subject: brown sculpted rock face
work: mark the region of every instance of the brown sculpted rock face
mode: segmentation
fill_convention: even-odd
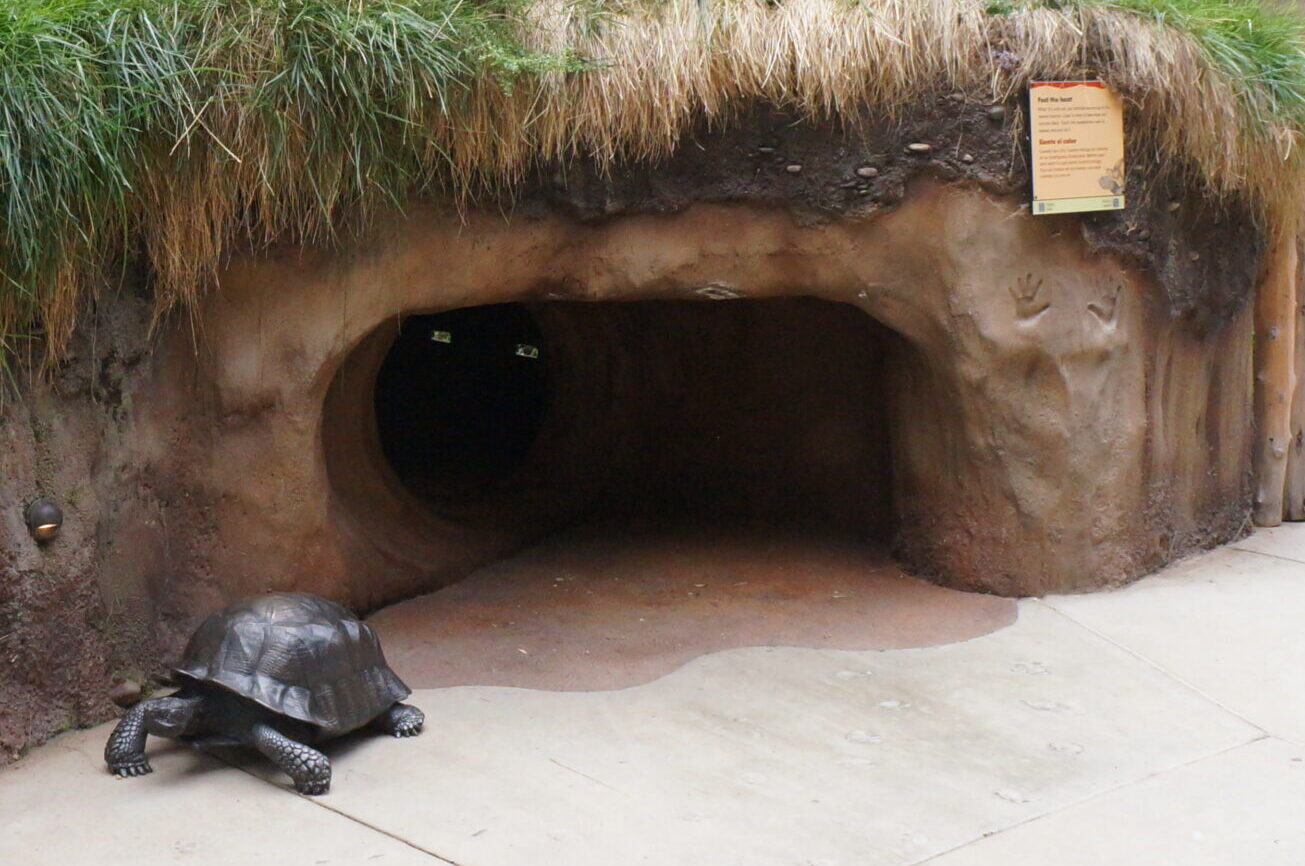
[[[891,543],[902,564],[942,585],[1014,596],[1119,585],[1190,551],[1235,538],[1249,513],[1250,326],[1245,306],[1220,300],[1217,315],[1175,315],[1173,295],[1133,258],[1100,251],[1100,232],[1074,217],[1032,219],[991,188],[915,178],[897,202],[853,216],[800,216],[776,203],[701,203],[663,212],[635,208],[604,219],[536,202],[507,219],[498,209],[456,214],[417,204],[346,253],[286,249],[230,262],[194,317],[165,321],[150,355],[139,352],[146,315],[83,335],[84,357],[5,411],[0,452],[1,683],[6,698],[0,736],[10,752],[55,728],[106,716],[113,677],[157,670],[206,612],[240,596],[283,589],[317,593],[364,611],[448,585],[554,531],[592,517],[677,507],[672,493],[688,489],[686,513],[814,524]],[[551,376],[550,407],[524,465],[474,501],[441,504],[418,493],[385,460],[373,408],[375,378],[404,315],[521,301],[539,323]],[[42,550],[30,542],[20,515],[28,490],[59,500],[67,518],[59,538]],[[819,159],[802,153],[784,157],[803,166],[801,184],[819,177]]]
[[[429,309],[466,303],[487,287],[483,255],[499,262],[489,301],[547,297],[604,300],[656,297],[700,297],[704,288],[752,297],[812,295],[854,305],[893,331],[879,368],[891,458],[890,492],[897,549],[909,565],[947,585],[1011,594],[1080,590],[1127,581],[1190,549],[1232,537],[1246,517],[1248,329],[1242,318],[1210,333],[1155,309],[1153,284],[1110,257],[1089,255],[1071,220],[1032,221],[977,192],[925,184],[896,211],[869,222],[798,225],[784,212],[705,206],[671,217],[644,216],[599,225],[537,221],[500,230],[474,223],[471,231],[411,226],[396,258],[376,257],[359,266],[369,284],[395,286],[392,308]],[[411,517],[438,518],[412,504],[378,459],[364,469],[368,431],[345,428],[345,419],[364,417],[365,387],[376,362],[366,340],[341,369],[323,428],[328,474],[335,473],[336,525],[357,544],[344,554],[372,588],[395,578],[399,561],[418,573],[429,563],[453,561],[438,545],[481,543],[458,554],[493,560],[551,522],[521,530],[520,522],[487,520],[436,531]],[[446,269],[433,281],[421,265],[426,256],[464,249],[478,252],[462,271]],[[612,406],[580,402],[571,419],[584,430],[615,424]],[[369,330],[358,325],[336,343],[350,346]],[[486,534],[473,540],[468,525]]]

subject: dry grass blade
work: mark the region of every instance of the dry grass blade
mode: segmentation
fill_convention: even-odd
[[[663,159],[695,123],[725,124],[760,100],[813,119],[894,116],[941,89],[987,90],[988,99],[1005,100],[1034,78],[1101,76],[1129,97],[1132,133],[1216,196],[1242,198],[1265,215],[1297,207],[1301,174],[1299,139],[1305,127],[1305,68],[1300,19],[1241,0],[539,0],[10,0],[0,17],[0,357],[42,335],[47,360],[63,352],[85,302],[126,257],[144,251],[160,311],[196,301],[232,249],[283,241],[321,243],[416,194],[471,198],[508,189],[539,162],[585,156],[604,162]]]

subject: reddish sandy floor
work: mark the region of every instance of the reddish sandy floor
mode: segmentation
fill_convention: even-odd
[[[791,646],[863,650],[930,646],[969,639],[1012,624],[1018,615],[1013,600],[943,589],[904,574],[879,546],[771,531],[635,528],[626,526],[575,530],[480,570],[454,586],[381,610],[369,620],[379,632],[390,663],[413,689],[462,685],[498,685],[560,690],[614,689],[650,681],[705,653],[743,646]]]

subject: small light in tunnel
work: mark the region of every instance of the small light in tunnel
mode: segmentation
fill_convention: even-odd
[[[446,344],[451,344],[453,340],[452,334],[450,331],[440,330],[434,330],[431,335],[431,341]]]
[[[534,360],[539,358],[539,350],[536,346],[528,344],[517,344],[515,351],[517,356]]]
[[[712,283],[704,287],[698,288],[694,290],[695,294],[703,298],[710,300],[728,300],[741,298],[743,295],[740,291],[733,287],[718,283]]]
[[[43,543],[53,540],[58,533],[63,521],[63,514],[58,505],[48,498],[40,498],[29,504],[24,515],[29,532],[36,541]]]

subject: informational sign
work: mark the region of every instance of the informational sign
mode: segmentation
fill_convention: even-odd
[[[1117,94],[1098,81],[1058,81],[1030,83],[1030,128],[1032,143],[1033,213],[1037,215],[1121,209],[1125,206],[1125,166],[1123,105]]]

